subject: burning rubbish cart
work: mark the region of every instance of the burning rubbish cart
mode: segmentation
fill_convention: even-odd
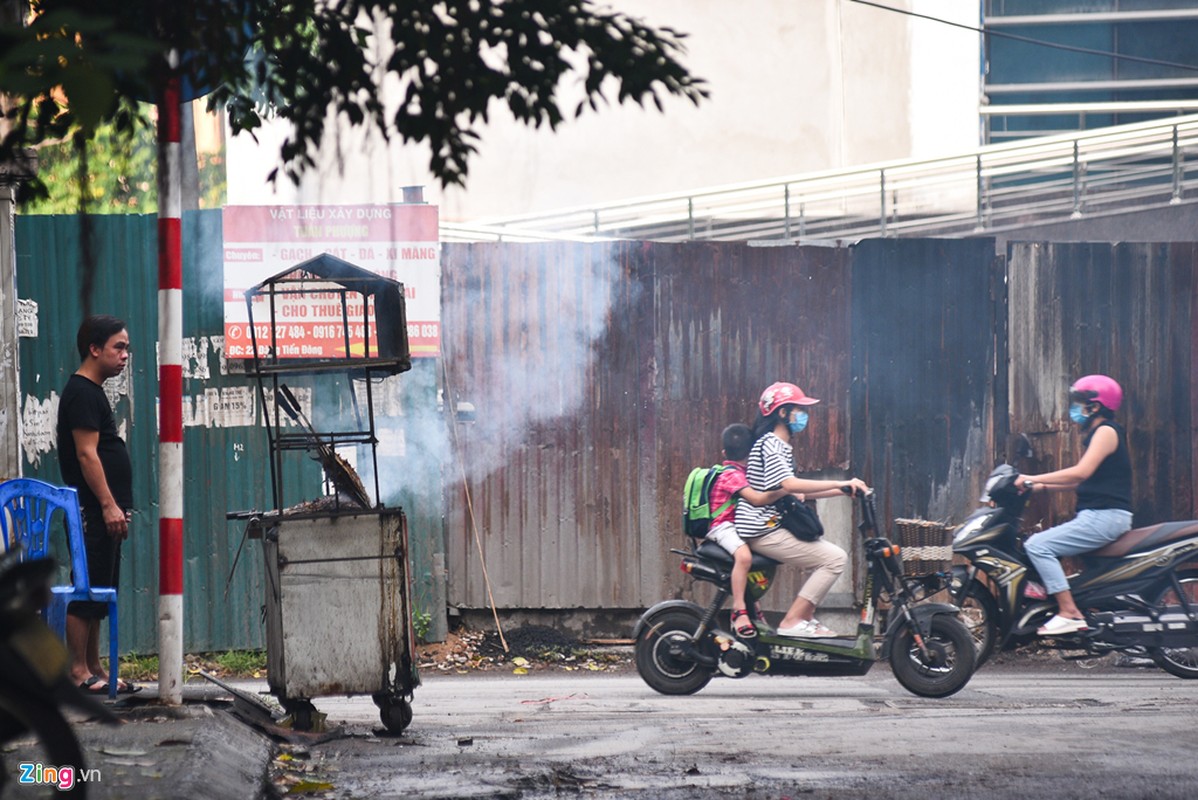
[[[255,380],[269,442],[272,510],[229,512],[228,518],[246,521],[246,537],[260,540],[265,562],[265,616],[269,686],[299,730],[311,730],[316,714],[312,697],[371,694],[386,728],[398,733],[412,721],[411,698],[418,682],[411,617],[411,586],[406,516],[401,508],[386,508],[380,501],[373,391],[377,382],[411,368],[402,285],[325,253],[270,278],[246,291],[253,356],[246,369]],[[316,428],[301,398],[318,396],[321,404],[334,402],[333,393],[348,394],[349,421]],[[295,503],[299,457],[315,458],[324,471],[325,496]],[[317,302],[326,312],[335,305],[338,322],[321,325],[319,331],[284,324]],[[368,490],[345,453],[370,462],[372,483]]]

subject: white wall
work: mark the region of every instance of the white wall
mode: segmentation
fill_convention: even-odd
[[[910,18],[908,25],[914,54],[909,109],[912,138],[910,156],[917,158],[931,158],[969,151],[982,143],[978,103],[981,93],[981,37],[978,33],[918,18]],[[981,26],[981,3],[970,0],[913,0],[908,5],[913,12],[976,28]]]
[[[351,131],[325,149],[319,169],[297,189],[284,181],[274,195],[263,180],[276,161],[280,135],[260,135],[260,147],[242,135],[229,143],[229,204],[399,201],[402,185],[426,185],[425,199],[440,206],[443,220],[460,221],[566,207],[913,156],[925,157],[967,151],[977,144],[978,35],[843,0],[614,0],[613,6],[648,22],[689,32],[687,66],[710,83],[711,99],[697,108],[680,99],[667,99],[665,115],[636,107],[609,107],[563,124],[556,133],[517,125],[497,104],[469,173],[467,189],[441,189],[426,171],[427,153],[423,146],[389,146]],[[979,7],[975,0],[890,0],[893,5],[976,25]],[[576,97],[563,92],[563,107],[574,108]]]

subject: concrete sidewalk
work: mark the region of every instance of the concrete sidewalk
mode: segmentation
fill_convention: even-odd
[[[73,766],[78,781],[87,783],[88,797],[109,800],[136,798],[140,800],[227,800],[234,798],[253,800],[270,796],[269,770],[276,747],[274,741],[263,731],[242,721],[234,714],[231,694],[206,681],[192,681],[184,686],[182,706],[158,705],[155,684],[144,684],[143,692],[121,697],[110,706],[122,721],[118,726],[70,715],[86,761],[84,765],[45,765],[45,755],[32,736],[4,744],[1,756],[8,772],[8,782],[3,793],[4,800],[60,796],[58,789],[45,783],[20,784],[22,762],[58,767]]]

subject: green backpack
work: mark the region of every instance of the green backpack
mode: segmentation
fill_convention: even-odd
[[[708,533],[712,520],[732,506],[737,498],[731,496],[722,506],[713,510],[710,506],[710,495],[711,489],[719,475],[731,468],[723,465],[714,465],[710,467],[697,467],[691,471],[684,486],[683,530],[691,538],[703,538]]]

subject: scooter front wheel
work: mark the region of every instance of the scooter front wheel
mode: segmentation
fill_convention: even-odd
[[[672,608],[664,610],[652,619],[641,631],[635,643],[635,659],[638,673],[649,686],[660,693],[672,695],[693,694],[703,688],[713,677],[711,669],[698,663],[688,655],[692,650],[691,637],[698,628],[701,617],[689,609]]]
[[[914,694],[927,697],[946,697],[959,691],[970,679],[974,670],[975,656],[975,644],[971,633],[960,620],[946,614],[938,614],[930,620],[930,635],[924,639],[924,649],[917,644],[915,632],[910,623],[903,624],[894,634],[890,650],[890,662],[894,676],[902,686]]]

